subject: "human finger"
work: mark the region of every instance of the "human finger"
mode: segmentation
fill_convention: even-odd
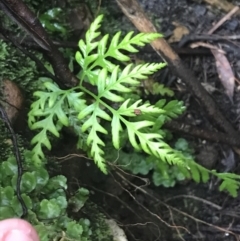
[[[14,219],[8,219],[1,221],[0,222],[0,241],[17,241],[15,240],[22,241],[39,241],[38,235],[37,234],[35,230],[32,226],[31,224],[24,220],[16,218],[12,218]]]

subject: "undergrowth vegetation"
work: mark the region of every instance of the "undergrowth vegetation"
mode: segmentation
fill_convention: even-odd
[[[120,40],[121,32],[116,33],[109,42],[109,34],[102,36],[99,30],[103,16],[99,15],[91,25],[84,40],[79,40],[79,49],[75,57],[82,70],[78,73],[79,85],[71,89],[63,90],[50,80],[45,79],[43,83],[45,90],[35,92],[36,100],[31,106],[28,123],[30,128],[39,132],[32,138],[33,150],[33,161],[37,166],[45,159],[44,147],[51,149],[50,133],[59,138],[62,127],[74,126],[76,133],[79,137],[78,146],[86,148],[89,156],[93,159],[102,172],[107,173],[108,171],[105,160],[105,150],[111,146],[118,150],[127,145],[131,151],[140,155],[146,155],[146,162],[150,163],[158,173],[166,173],[166,169],[171,168],[167,165],[175,165],[185,178],[191,178],[197,182],[208,182],[210,175],[216,176],[222,180],[220,190],[226,190],[235,197],[240,184],[238,175],[227,173],[218,173],[213,170],[209,170],[196,163],[191,155],[186,155],[180,150],[171,147],[163,140],[166,133],[162,127],[165,122],[182,114],[185,109],[182,102],[174,100],[167,102],[164,98],[155,103],[143,102],[137,94],[137,90],[143,80],[165,66],[165,63],[153,63],[139,64],[127,63],[131,60],[126,53],[134,53],[138,51],[135,46],[142,46],[162,36],[157,33],[140,33],[134,36],[132,31]],[[92,89],[86,87],[85,83],[91,84]],[[159,89],[165,88],[159,84]],[[154,174],[156,180],[157,174]]]
[[[58,240],[82,240],[84,241],[97,240],[100,236],[105,238],[109,235],[107,225],[103,228],[93,229],[90,220],[86,218],[81,218],[77,220],[74,219],[68,214],[70,205],[74,211],[72,212],[79,212],[88,199],[89,191],[84,188],[79,188],[71,197],[67,197],[67,180],[65,176],[61,175],[50,177],[44,165],[40,166],[36,169],[32,162],[32,155],[30,151],[25,151],[23,156],[24,158],[24,172],[21,183],[21,195],[27,208],[28,212],[26,217],[23,217],[27,220],[34,226],[37,231],[41,241]],[[14,156],[10,156],[7,160],[0,163],[0,197],[0,220],[13,217],[22,217],[23,213],[22,205],[20,203],[16,194],[17,181],[18,177],[18,166]],[[98,220],[99,224],[105,222],[103,217]],[[98,213],[96,209],[94,213]],[[96,237],[96,231],[98,235]]]
[[[21,178],[20,190],[22,199],[27,209],[27,213],[24,214],[24,209],[22,204],[19,200],[17,188],[18,188],[19,168],[15,157],[12,153],[12,144],[9,138],[9,134],[4,131],[4,125],[0,121],[0,130],[2,134],[0,138],[1,147],[0,158],[0,220],[16,217],[23,218],[32,224],[37,231],[41,241],[64,240],[81,240],[85,241],[104,240],[112,240],[112,236],[106,221],[106,217],[100,213],[97,207],[90,202],[89,197],[90,192],[86,188],[80,187],[70,194],[69,188],[67,184],[67,178],[62,175],[53,175],[52,171],[48,171],[48,167],[44,161],[37,168],[32,161],[32,152],[23,148],[25,141],[18,135],[19,146],[23,162],[23,167],[24,172]],[[76,218],[76,214],[82,211],[83,207],[91,210],[86,218],[81,213],[81,217]]]
[[[133,174],[150,175],[155,186],[173,187],[179,180],[192,179],[196,182],[207,182],[212,174],[221,180],[220,191],[226,190],[235,198],[240,184],[240,176],[232,173],[219,173],[214,170],[208,170],[194,161],[194,152],[189,146],[186,140],[181,138],[169,145],[171,134],[163,128],[164,123],[181,115],[186,110],[182,101],[172,100],[174,94],[170,89],[158,83],[153,83],[151,90],[144,89],[146,96],[150,93],[162,97],[155,103],[143,100],[139,90],[142,86],[143,81],[147,81],[150,76],[165,67],[166,63],[149,63],[133,64],[129,55],[138,52],[138,49],[163,35],[156,33],[143,33],[135,34],[130,32],[121,38],[121,32],[117,32],[111,39],[108,34],[104,35],[99,31],[104,16],[100,15],[94,21],[87,32],[84,40],[80,40],[78,44],[79,49],[74,57],[69,55],[71,67],[73,59],[82,69],[78,74],[79,84],[71,89],[63,90],[49,78],[40,78],[36,85],[28,84],[37,70],[34,63],[30,61],[21,71],[11,72],[12,76],[7,76],[8,68],[8,61],[18,61],[14,58],[4,62],[10,54],[8,47],[4,42],[0,42],[3,47],[0,56],[2,68],[7,70],[3,76],[14,80],[19,72],[26,82],[23,86],[28,87],[28,94],[34,89],[39,88],[34,93],[34,98],[28,116],[28,124],[34,135],[31,141],[32,151],[28,147],[20,151],[24,160],[23,173],[21,184],[21,195],[29,212],[25,218],[35,226],[42,241],[59,240],[111,240],[107,227],[99,228],[104,221],[104,217],[95,210],[91,211],[101,217],[94,223],[84,217],[76,220],[68,214],[71,206],[71,212],[79,212],[87,203],[89,196],[89,190],[80,187],[73,195],[68,195],[67,179],[62,175],[52,175],[47,168],[48,158],[48,153],[51,149],[55,138],[60,138],[63,128],[71,128],[78,137],[77,147],[87,152],[89,158],[92,158],[101,171],[106,174],[111,170],[111,164],[117,165]],[[0,138],[0,199],[0,219],[22,216],[23,210],[16,193],[17,183],[19,172],[17,162],[11,152],[11,145],[8,140],[10,136],[3,134]],[[59,31],[64,34],[65,28],[51,29],[51,20],[48,15],[41,15],[48,31]],[[172,99],[167,101],[166,96]],[[2,134],[3,125],[0,125]],[[29,70],[34,68],[34,73]],[[55,13],[59,17],[57,9]]]

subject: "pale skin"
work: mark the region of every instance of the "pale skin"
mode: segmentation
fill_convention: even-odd
[[[39,241],[39,239],[37,233],[33,227],[29,223],[24,220],[14,218],[12,219],[8,219],[1,221],[0,222],[0,241]]]

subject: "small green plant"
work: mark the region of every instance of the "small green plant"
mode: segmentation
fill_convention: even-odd
[[[157,186],[161,185],[165,187],[174,187],[177,182],[185,180],[186,178],[183,172],[182,173],[178,166],[172,166],[166,163],[162,163],[162,165],[158,165],[158,167],[154,169],[153,176],[152,175],[154,185]],[[175,143],[174,147],[176,148],[174,149],[181,151],[184,156],[189,159],[194,159],[193,152],[193,151],[189,146],[188,142],[184,139],[183,138],[179,138]]]
[[[66,195],[67,188],[66,177],[60,175],[52,177],[51,178],[43,165],[36,170],[36,169],[31,160],[32,156],[31,151],[25,151],[24,157],[25,161],[24,167],[25,171],[22,177],[21,186],[21,195],[28,209],[28,214],[26,218],[36,229],[39,235],[41,241],[57,240],[62,237],[63,233],[66,238],[73,240],[91,240],[91,229],[90,220],[82,218],[76,221],[68,216],[67,207],[71,204],[74,210],[80,210],[88,199],[89,191],[81,187],[68,201]],[[7,160],[0,163],[0,220],[15,217],[21,217],[23,213],[22,207],[16,195],[16,186],[18,171],[18,167],[15,159],[12,155]]]
[[[118,153],[118,165],[120,165],[122,169],[127,170],[136,175],[146,175],[151,176],[154,185],[156,186],[173,187],[177,182],[185,180],[186,178],[184,174],[181,170],[178,165],[171,165],[165,162],[158,162],[154,156],[145,155],[141,153],[137,152],[133,152],[127,153],[121,150]],[[174,146],[176,150],[181,151],[184,156],[189,159],[193,159],[193,150],[189,146],[188,142],[184,138],[180,138],[176,141]],[[108,152],[107,159],[109,159],[114,155],[109,148]]]
[[[104,152],[103,148],[104,144],[100,135],[109,133],[103,126],[101,122],[106,121],[111,122],[111,128],[112,142],[116,150],[120,148],[119,135],[126,128],[130,142],[136,150],[144,150],[147,154],[152,154],[171,163],[180,163],[184,164],[176,152],[163,142],[159,133],[151,130],[155,125],[154,121],[160,116],[175,116],[182,113],[184,108],[180,102],[171,102],[165,105],[165,101],[160,101],[155,106],[148,103],[143,103],[139,100],[132,103],[131,99],[126,99],[121,96],[127,93],[131,93],[133,88],[140,85],[140,81],[165,66],[165,63],[155,64],[146,64],[134,66],[129,63],[122,71],[119,65],[114,64],[111,58],[122,62],[129,61],[129,57],[121,52],[123,50],[130,52],[137,52],[137,49],[132,45],[142,46],[161,36],[159,33],[147,34],[141,33],[133,37],[133,32],[128,33],[123,40],[119,41],[120,35],[120,31],[114,36],[108,47],[108,35],[106,35],[99,41],[94,40],[101,34],[97,31],[103,16],[99,16],[94,22],[86,34],[86,42],[80,39],[79,44],[80,51],[76,55],[76,59],[83,69],[79,75],[79,86],[68,90],[61,90],[56,84],[46,81],[44,84],[46,91],[38,91],[33,94],[39,98],[32,105],[29,114],[29,125],[31,129],[42,129],[33,139],[31,143],[36,145],[33,150],[35,161],[40,162],[45,157],[42,148],[43,145],[50,149],[49,132],[58,137],[60,129],[64,126],[69,126],[69,115],[76,114],[79,120],[84,122],[81,128],[83,132],[87,133],[87,138],[86,142],[90,149],[90,155],[94,160],[102,171],[106,173],[106,166],[104,162]],[[83,84],[84,80],[97,87],[97,94],[85,88]],[[149,120],[144,119],[136,122],[134,119],[138,114],[150,116]],[[92,98],[92,103],[86,104],[87,100],[87,96]],[[112,105],[117,102],[117,108]],[[110,105],[106,100],[111,101]]]
[[[138,51],[135,46],[142,46],[162,36],[157,33],[140,33],[134,36],[132,31],[120,41],[120,32],[116,33],[109,42],[109,35],[101,36],[99,30],[103,15],[97,17],[90,27],[86,34],[86,40],[79,40],[79,50],[74,57],[82,69],[78,75],[80,85],[64,91],[49,79],[44,82],[44,90],[33,93],[37,99],[31,106],[28,122],[31,129],[40,131],[32,140],[33,148],[33,162],[39,166],[45,157],[43,146],[51,150],[50,133],[59,138],[62,126],[73,126],[79,136],[78,147],[87,147],[88,154],[103,172],[107,174],[107,167],[105,161],[105,141],[110,134],[113,147],[118,150],[126,144],[130,144],[134,152],[143,152],[154,160],[156,166],[160,167],[163,161],[171,165],[176,165],[186,177],[191,178],[197,182],[210,180],[208,175],[212,174],[223,180],[219,190],[227,190],[235,197],[240,184],[238,175],[226,173],[219,173],[208,170],[194,162],[192,158],[184,156],[182,152],[170,147],[164,140],[165,133],[161,128],[165,122],[180,115],[185,109],[182,102],[176,100],[168,102],[163,99],[154,104],[147,102],[143,103],[141,99],[132,98],[143,80],[165,66],[166,63],[126,64],[130,59],[125,53],[134,53]],[[85,82],[91,85],[93,89],[85,88]]]
[[[67,31],[67,30],[64,26],[64,24],[59,21],[60,18],[61,20],[64,13],[64,11],[60,8],[54,8],[50,9],[39,16],[39,20],[40,20],[45,29],[52,33],[56,33],[54,32],[61,33],[62,37],[66,37]]]

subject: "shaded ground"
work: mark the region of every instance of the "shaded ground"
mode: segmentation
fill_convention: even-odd
[[[62,162],[62,168],[60,172],[67,176],[73,192],[77,186],[86,186],[91,192],[91,201],[98,205],[107,217],[114,219],[125,230],[129,241],[151,240],[238,240],[240,233],[239,219],[240,215],[239,198],[233,199],[226,193],[218,191],[219,181],[213,178],[206,184],[196,184],[189,180],[179,183],[173,188],[155,187],[151,182],[151,173],[146,177],[138,177],[128,174],[117,167],[108,176],[102,175],[92,161],[84,158],[81,152],[77,151],[74,146],[76,140],[69,134],[65,133],[65,137],[51,154],[60,157],[73,153],[80,155]],[[169,0],[140,0],[142,6],[159,31],[163,33],[187,66],[193,70],[198,79],[204,86],[215,100],[224,114],[239,131],[238,116],[240,112],[240,98],[237,88],[239,83],[240,67],[239,57],[240,53],[238,39],[223,39],[217,38],[206,41],[206,39],[197,39],[218,47],[225,51],[230,64],[236,78],[235,87],[235,93],[233,99],[227,96],[225,89],[219,79],[219,75],[216,70],[215,59],[208,48],[189,49],[189,44],[197,41],[193,38],[183,41],[182,34],[200,35],[208,32],[217,21],[224,16],[224,12],[201,1]],[[227,144],[218,144],[215,138],[212,142],[201,139],[192,132],[183,134],[180,129],[175,128],[173,141],[180,137],[186,138],[195,150],[196,160],[202,165],[221,172],[232,171],[239,173],[238,158]],[[214,130],[199,102],[195,100],[193,96],[187,89],[183,82],[173,75],[169,69],[165,69],[155,75],[155,79],[175,91],[176,99],[183,100],[188,110],[177,122],[190,124],[198,128]],[[115,1],[105,1],[99,5],[108,11],[106,30],[116,31],[121,30],[125,32],[133,29],[129,21],[122,13]],[[236,15],[222,25],[215,33],[220,36],[240,36],[240,16]],[[146,47],[137,55],[137,59],[155,62],[161,61],[159,57],[150,47]],[[114,24],[109,20],[114,16]],[[156,101],[155,96],[151,101]]]
[[[84,159],[75,158],[65,162],[63,171],[70,179],[70,184],[86,186],[92,191],[92,201],[96,202],[107,216],[118,221],[119,225],[124,228],[129,240],[238,240],[240,233],[240,215],[239,198],[233,199],[223,192],[218,192],[219,181],[213,178],[208,184],[195,184],[190,181],[178,184],[173,188],[167,189],[160,187],[155,187],[144,178],[131,176],[118,169],[108,177],[103,176],[92,163]],[[169,39],[173,36],[177,26],[182,26],[181,31],[186,28],[190,34],[202,34],[211,29],[213,24],[224,16],[224,12],[200,1],[171,0],[161,1],[140,0],[142,6],[160,31]],[[195,73],[198,78],[208,90],[228,119],[237,126],[238,111],[240,104],[237,89],[238,81],[235,85],[235,94],[232,102],[227,96],[216,71],[215,60],[209,49],[199,48],[193,50],[188,48],[189,42],[179,47],[179,40],[170,45],[176,50],[184,61]],[[238,173],[238,158],[228,145],[222,145],[197,138],[190,134],[186,135],[176,133],[176,139],[179,135],[186,138],[196,150],[197,161],[210,168],[222,171],[233,171]],[[166,69],[154,77],[174,90],[177,98],[183,100],[188,108],[186,114],[181,120],[202,128],[213,128],[207,119],[200,103],[197,102],[185,87],[185,85]],[[240,66],[239,57],[240,53],[238,41],[215,40],[207,42],[222,48],[226,53],[236,78],[239,78]],[[215,33],[222,36],[240,35],[240,16],[236,16],[223,24]],[[117,9],[116,3],[103,1],[102,5],[113,11],[118,21],[124,23],[129,21]],[[159,61],[159,57],[147,47],[137,56],[151,61]]]

